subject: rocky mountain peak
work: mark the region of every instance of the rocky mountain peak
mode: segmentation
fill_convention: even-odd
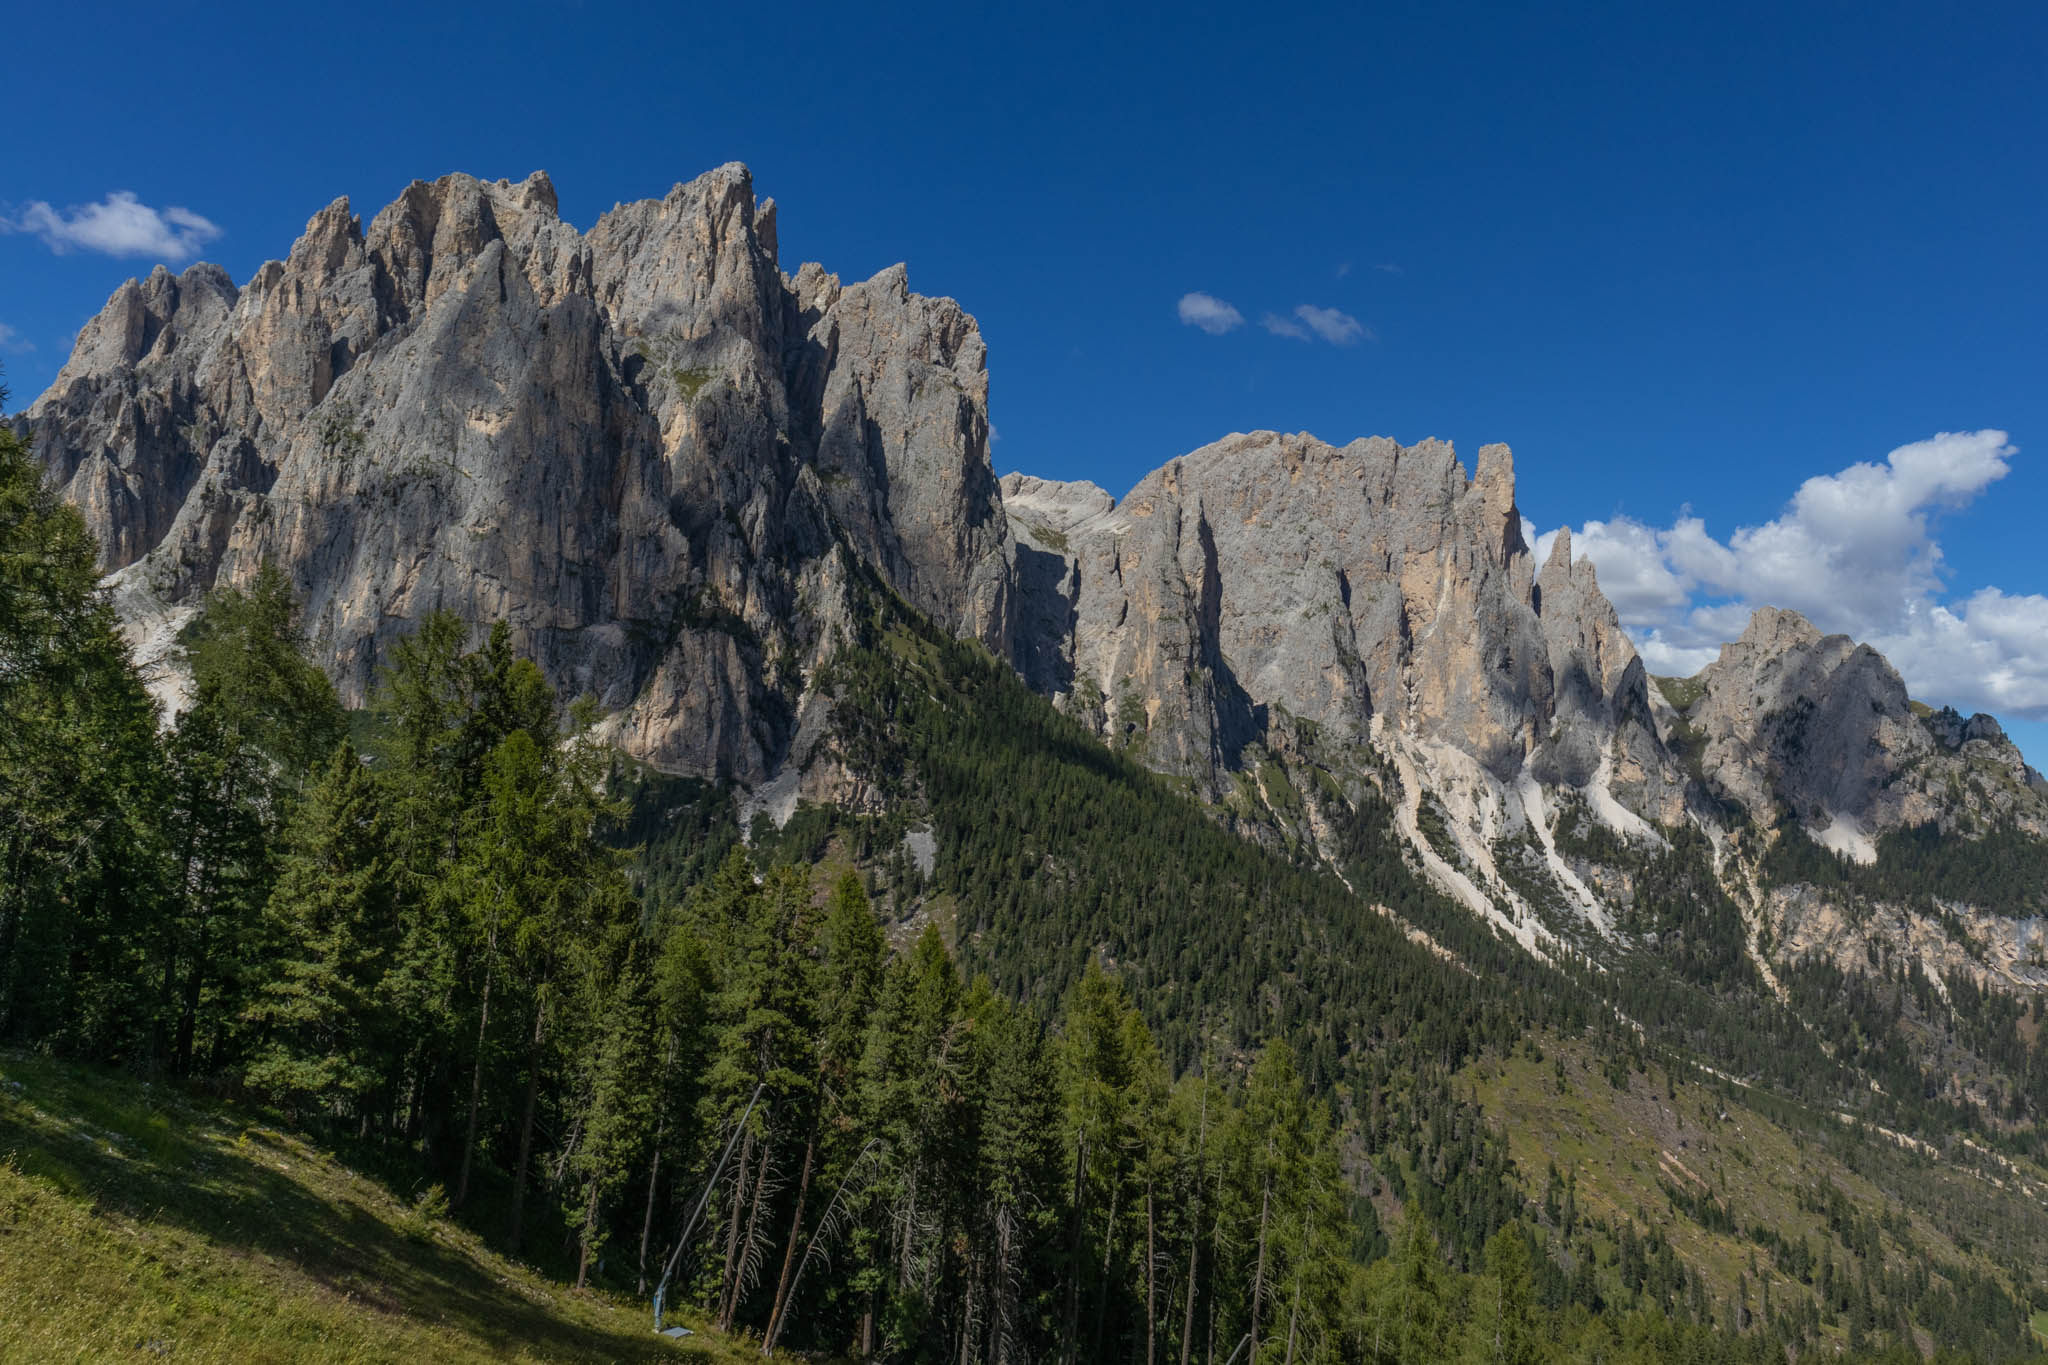
[[[1723,646],[1724,656],[1730,650],[1776,656],[1789,650],[1810,648],[1825,639],[1824,634],[1797,610],[1765,606],[1754,610],[1739,639]],[[1848,637],[1841,635],[1840,640],[1848,643]]]
[[[1472,485],[1480,492],[1487,528],[1498,532],[1500,540],[1500,558],[1505,562],[1528,551],[1522,535],[1520,514],[1515,502],[1515,484],[1512,452],[1506,444],[1494,443],[1479,449]]]
[[[1561,526],[1555,534],[1550,551],[1546,557],[1544,568],[1544,574],[1569,574],[1572,563],[1572,540],[1569,526]]]
[[[627,747],[670,768],[758,782],[784,759],[801,679],[826,648],[844,584],[831,550],[840,543],[946,627],[1009,649],[1009,537],[988,455],[986,353],[973,320],[952,302],[913,295],[901,266],[848,288],[813,265],[786,279],[775,260],[774,210],[736,162],[676,186],[665,198],[617,206],[584,233],[560,220],[553,182],[540,172],[518,183],[452,175],[410,185],[365,224],[344,198],[317,212],[284,260],[267,263],[239,291],[216,266],[156,274],[118,289],[23,423],[32,447],[98,535],[132,614],[175,616],[215,584],[241,582],[265,559],[278,561],[305,593],[307,627],[347,698],[361,699],[390,640],[430,609],[447,608],[479,624],[501,617],[562,687],[598,696]]]
[[[1649,678],[1592,566],[1561,531],[1540,564],[1523,534],[1511,450],[1487,444],[1468,469],[1448,442],[1240,432],[1167,461],[1118,498],[1095,484],[992,473],[987,350],[974,319],[954,300],[917,295],[902,264],[850,284],[814,262],[782,271],[774,206],[734,162],[578,228],[562,221],[550,179],[414,181],[366,222],[344,198],[316,212],[291,250],[239,287],[217,266],[157,271],[116,291],[21,423],[33,449],[100,538],[122,610],[139,636],[164,649],[206,591],[276,561],[300,588],[312,642],[350,701],[364,699],[394,638],[437,608],[481,626],[500,618],[563,690],[596,697],[619,744],[665,769],[740,783],[762,810],[788,811],[798,797],[863,799],[833,759],[832,706],[815,681],[854,625],[855,578],[878,580],[948,631],[980,640],[1102,739],[1313,848],[1329,789],[1380,791],[1416,858],[1450,892],[1531,947],[1564,942],[1535,924],[1562,903],[1611,936],[1634,874],[1597,877],[1559,852],[1568,821],[1605,824],[1625,849],[1658,847],[1687,825],[1746,858],[1730,814],[1864,855],[1887,829],[1930,822],[1964,832],[2001,819],[2048,834],[2048,789],[1990,719],[1918,708],[1881,655],[1786,611],[1763,609],[1699,678],[1664,685],[1654,715]],[[1266,785],[1293,764],[1300,790]]]
[[[1504,783],[1531,767],[1549,781],[1585,783],[1604,771],[1661,809],[1683,781],[1648,722],[1643,671],[1587,566],[1569,566],[1569,552],[1541,591],[1516,508],[1512,454],[1503,444],[1485,447],[1469,477],[1449,444],[1429,440],[1408,448],[1381,437],[1336,447],[1307,434],[1238,433],[1165,465],[1117,500],[1090,484],[1061,484],[1011,475],[1003,488],[1018,540],[1019,619],[1044,641],[1022,665],[1036,684],[1059,695],[1112,742],[1141,745],[1148,761],[1221,788],[1244,748],[1294,717],[1333,737],[1364,738],[1376,720],[1391,734],[1465,754]]]
[[[1911,701],[1901,675],[1878,651],[1841,634],[1825,634],[1797,611],[1765,606],[1754,611],[1745,629],[1690,686],[1696,697],[1679,716],[1700,741],[1702,776],[1719,797],[1733,801],[1766,827],[1783,822],[1865,857],[1871,838],[1891,828],[2011,816],[2025,827],[2048,832],[2048,808],[2040,803],[2037,780],[1992,718],[1931,712]]]

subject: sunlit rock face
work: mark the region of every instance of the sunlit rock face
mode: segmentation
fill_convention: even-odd
[[[1116,502],[1095,487],[1007,476],[1003,488],[1018,549],[1017,619],[1039,642],[1020,651],[1027,673],[1040,688],[1064,694],[1111,739],[1142,730],[1148,761],[1170,771],[1206,778],[1228,767],[1282,715],[1312,721],[1329,734],[1364,739],[1374,716],[1398,733],[1462,749],[1504,782],[1530,769],[1545,781],[1584,785],[1604,766],[1660,810],[1681,800],[1682,781],[1650,722],[1643,669],[1586,562],[1572,564],[1567,541],[1539,571],[1522,533],[1508,448],[1484,447],[1470,476],[1446,443],[1371,439],[1336,448],[1306,435],[1235,435],[1161,467]]]
[[[1306,721],[1323,743],[1382,755],[1440,805],[1471,864],[1580,799],[1616,830],[1792,822],[1859,857],[1884,829],[1930,821],[1957,828],[2003,819],[2048,832],[2043,786],[1989,718],[1920,713],[1882,657],[1786,612],[1764,611],[1698,680],[1655,692],[1592,571],[1562,533],[1541,565],[1525,542],[1508,448],[1485,446],[1468,470],[1448,444],[1237,434],[1164,464],[1124,495],[990,469],[987,352],[974,321],[954,301],[913,295],[902,266],[848,286],[816,264],[779,269],[774,203],[758,200],[746,168],[731,164],[578,229],[562,221],[545,174],[514,185],[455,175],[411,186],[365,225],[344,199],[316,213],[292,251],[239,287],[215,265],[128,282],[84,329],[56,382],[18,422],[53,480],[87,516],[137,640],[162,653],[204,593],[276,561],[304,594],[306,634],[350,702],[364,700],[395,638],[439,608],[479,629],[502,618],[563,691],[596,698],[618,743],[665,769],[774,790],[778,811],[802,793],[838,799],[847,774],[792,779],[832,746],[817,674],[853,625],[855,578],[885,586],[952,632],[979,640],[1096,732],[1215,797],[1229,792],[1251,753],[1285,749]]]
[[[479,624],[502,618],[563,689],[596,696],[625,746],[666,768],[753,783],[782,762],[804,677],[820,662],[845,611],[845,576],[859,564],[949,629],[1010,650],[1010,543],[988,453],[986,352],[975,324],[953,301],[912,295],[901,266],[851,287],[812,264],[787,277],[777,266],[774,204],[758,202],[746,168],[729,164],[653,200],[616,207],[585,234],[560,219],[548,177],[488,184],[460,174],[411,186],[365,226],[343,199],[317,213],[285,261],[266,264],[242,287],[208,264],[125,284],[81,333],[70,361],[22,422],[36,453],[99,538],[128,605],[157,615],[276,561],[304,593],[306,632],[350,702],[363,699],[392,640],[437,607]]]

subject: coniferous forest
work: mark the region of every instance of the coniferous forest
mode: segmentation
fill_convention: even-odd
[[[1756,1053],[1754,1071],[1818,1100],[1852,1083],[1810,1033],[1701,966],[1728,916],[1708,900],[1679,895],[1645,908],[1708,946],[1610,975],[1539,966],[1429,891],[1402,862],[1383,809],[1357,802],[1344,881],[1225,829],[1166,780],[1092,741],[975,648],[945,639],[872,587],[867,626],[823,676],[847,764],[934,825],[943,856],[928,874],[903,852],[904,818],[814,811],[743,841],[730,795],[636,770],[597,741],[592,708],[558,696],[501,625],[477,638],[452,616],[428,615],[383,664],[371,706],[349,713],[303,647],[293,585],[272,569],[212,597],[184,637],[191,695],[169,726],[130,659],[95,571],[96,546],[11,437],[0,439],[0,1042],[259,1105],[524,1258],[776,1350],[865,1359],[1003,1362],[1765,1360],[1836,1348],[1918,1361],[1925,1346],[1994,1360],[2027,1356],[2030,1302],[1982,1265],[1913,1266],[1891,1221],[1814,1196],[1846,1256],[1744,1228],[1777,1291],[1721,1293],[1680,1257],[1660,1220],[1579,1208],[1575,1175],[1519,1169],[1460,1076],[1462,1067],[1560,1036],[1587,1041],[1618,1075],[1713,1086],[1688,1058]],[[1899,1085],[1898,1123],[1948,1121]],[[1966,1001],[1997,1046],[2021,1023]],[[1820,983],[1811,992],[1851,1011],[1861,996]],[[1687,1217],[1713,1224],[1717,1206],[1688,1192]],[[1682,847],[1659,884],[1686,886]],[[1418,944],[1377,903],[1431,936]]]

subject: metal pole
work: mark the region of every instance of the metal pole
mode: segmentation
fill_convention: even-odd
[[[708,1200],[709,1195],[720,1177],[765,1086],[765,1079],[756,1088],[741,1118],[735,1127],[707,1184],[704,1188],[675,1247],[667,1261],[653,1298],[654,1330],[659,1333],[662,1329],[662,1305],[665,1289],[677,1262]]]

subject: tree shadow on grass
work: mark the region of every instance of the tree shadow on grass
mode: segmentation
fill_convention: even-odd
[[[273,1261],[374,1311],[459,1330],[492,1351],[568,1358],[678,1360],[714,1358],[655,1338],[636,1316],[616,1325],[567,1320],[547,1300],[569,1291],[531,1281],[522,1271],[478,1256],[469,1233],[410,1213],[384,1186],[320,1158],[304,1143],[227,1111],[205,1109],[159,1087],[146,1092],[134,1081],[36,1061],[0,1057],[0,1154],[9,1153],[22,1174],[139,1223],[179,1229],[252,1259]]]

